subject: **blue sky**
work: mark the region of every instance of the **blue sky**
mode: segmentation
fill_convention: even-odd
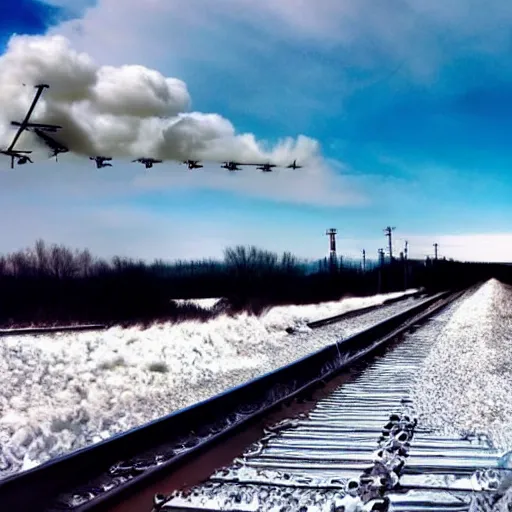
[[[53,6],[38,1],[28,0],[9,0],[2,3],[2,16],[0,19],[0,45],[4,48],[12,33],[27,34],[37,34],[44,33],[49,25],[53,24],[58,18],[61,10]]]
[[[91,247],[97,253],[171,258],[217,256],[226,244],[251,243],[312,258],[324,256],[328,248],[325,229],[337,227],[341,252],[355,257],[364,247],[370,255],[386,244],[381,230],[388,224],[396,226],[396,251],[407,238],[414,257],[432,253],[432,242],[439,241],[441,253],[461,259],[512,260],[512,186],[510,137],[512,125],[511,7],[506,0],[466,1],[386,0],[377,6],[368,0],[319,0],[317,4],[297,1],[201,0],[101,0],[94,2],[10,0],[0,27],[0,48],[2,52],[11,34],[64,34],[77,50],[86,52],[100,65],[140,64],[186,81],[194,110],[218,113],[231,121],[239,133],[249,132],[267,141],[303,134],[319,141],[330,171],[289,185],[271,175],[261,177],[269,180],[239,184],[237,176],[175,181],[159,169],[148,179],[140,170],[121,163],[104,175],[79,162],[71,165],[85,168],[68,174],[46,162],[0,179],[8,210],[17,216],[15,229],[0,241],[0,251],[18,248],[43,235],[51,241]]]

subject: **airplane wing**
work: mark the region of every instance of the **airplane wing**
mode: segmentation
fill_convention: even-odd
[[[20,155],[24,154],[28,154],[32,153],[32,151],[26,150],[0,150],[0,154],[10,155],[15,154],[20,154]]]
[[[53,148],[58,147],[64,147],[58,142],[52,138],[42,131],[35,129],[34,131],[38,137],[39,137],[44,140],[46,144]]]
[[[45,133],[37,129],[33,130],[39,138],[40,137],[50,149],[54,151],[55,155],[58,153],[64,153],[69,152],[69,148],[65,146],[51,137]]]
[[[51,132],[57,132],[57,130],[62,129],[63,126],[40,123],[20,123],[12,120],[11,125],[13,126],[24,127],[27,131],[38,129],[42,131]]]
[[[38,88],[37,92],[31,105],[22,123],[14,137],[12,142],[8,149],[9,151],[13,149],[20,136],[29,120],[38,101],[44,90],[42,87]]]

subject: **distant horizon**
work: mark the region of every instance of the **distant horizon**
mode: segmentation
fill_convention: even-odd
[[[0,257],[4,257],[8,255],[35,249],[36,241],[41,240],[44,242],[46,247],[59,246],[63,246],[72,251],[89,251],[93,257],[103,260],[109,261],[115,258],[120,258],[126,260],[141,261],[147,264],[152,264],[156,262],[160,262],[171,265],[179,263],[210,262],[222,263],[224,258],[223,254],[219,256],[173,259],[162,257],[158,257],[140,258],[128,255],[121,254],[101,255],[97,254],[89,248],[81,246],[74,246],[63,243],[52,243],[42,239],[36,239],[33,244],[9,251],[0,251]],[[329,253],[315,257],[302,257],[295,254],[291,251],[274,251],[263,246],[257,246],[253,244],[233,244],[223,248],[223,250],[239,246],[248,247],[254,247],[258,250],[269,252],[281,256],[284,254],[289,253],[301,263],[307,266],[313,266],[331,258]],[[483,261],[459,260],[440,255],[437,259],[462,263],[475,263],[501,265],[512,265],[512,262],[500,261],[493,262]],[[353,265],[362,264],[363,260],[362,255],[358,257],[348,256],[337,252],[338,262],[346,261]],[[434,261],[434,255],[430,255],[423,258],[413,257],[408,257],[406,261],[417,262],[424,262],[429,258]],[[366,255],[365,259],[368,265],[378,265],[379,259]],[[400,254],[393,253],[393,259],[398,262],[401,260]],[[385,263],[389,263],[389,254],[385,253]]]

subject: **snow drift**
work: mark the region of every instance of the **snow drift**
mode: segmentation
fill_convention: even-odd
[[[512,288],[492,279],[479,288],[473,295],[461,303],[441,333],[424,363],[414,390],[414,399],[422,424],[435,428],[447,434],[484,432],[489,435],[497,447],[510,450],[512,446],[512,426],[509,421],[512,416],[512,335],[512,319],[510,313],[512,306]]]
[[[261,317],[244,314],[233,317],[223,315],[204,323],[190,322],[154,325],[148,329],[115,327],[105,331],[0,338],[0,374],[9,377],[4,379],[0,396],[0,476],[37,465],[49,459],[99,441],[206,398],[298,359],[334,341],[342,331],[344,336],[368,327],[368,323],[379,321],[378,317],[357,322],[352,319],[350,328],[344,330],[333,324],[327,332],[321,330],[290,336],[284,330],[291,325],[305,325],[308,321],[379,303],[401,294],[395,293],[364,298],[350,298],[340,301],[308,306],[278,307]],[[394,311],[411,305],[398,303],[390,306]]]

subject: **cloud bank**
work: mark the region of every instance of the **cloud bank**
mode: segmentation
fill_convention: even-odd
[[[191,100],[186,84],[182,80],[164,76],[160,72],[140,65],[102,66],[96,64],[88,54],[76,51],[66,37],[59,35],[45,36],[16,36],[11,39],[6,52],[0,58],[0,143],[7,147],[14,132],[9,125],[10,120],[22,120],[34,94],[33,84],[48,83],[51,88],[44,93],[31,121],[60,124],[64,127],[54,138],[68,147],[74,153],[85,156],[100,155],[122,158],[137,158],[145,156],[168,160],[196,159],[218,161],[228,160],[249,161],[259,163],[270,161],[279,165],[285,165],[296,159],[301,163],[320,161],[318,142],[305,136],[284,139],[272,147],[249,133],[238,134],[230,121],[215,113],[190,112]],[[22,143],[35,143],[33,134],[26,134]]]

